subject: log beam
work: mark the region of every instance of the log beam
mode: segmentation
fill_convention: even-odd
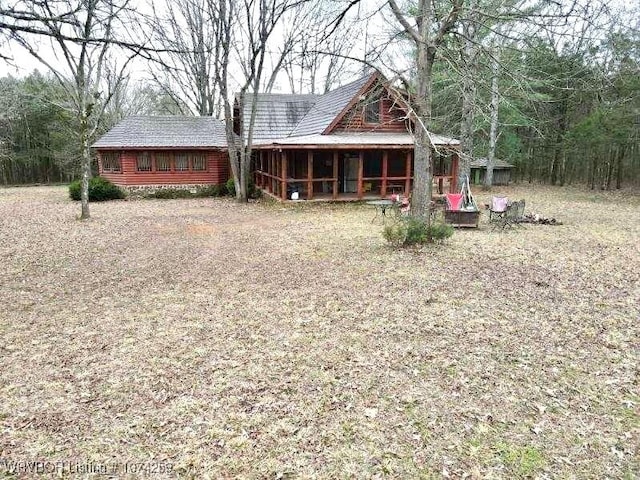
[[[287,156],[286,152],[281,152],[281,166],[282,164],[281,173],[281,200],[287,200]]]
[[[455,193],[457,190],[457,182],[459,166],[459,156],[457,152],[453,153],[451,158],[452,164],[452,169],[450,183],[449,193]]]
[[[338,183],[339,165],[339,156],[338,152],[333,152],[333,178],[334,178],[333,182],[332,197],[334,200],[337,199],[339,187]]]
[[[384,149],[382,157],[382,177],[381,192],[381,196],[384,197],[386,196],[387,185],[388,165],[388,151]]]
[[[312,201],[313,197],[313,151],[309,150],[307,154],[307,199]]]
[[[362,200],[363,196],[363,176],[364,152],[359,150],[358,164],[358,168],[357,191],[357,198]]]

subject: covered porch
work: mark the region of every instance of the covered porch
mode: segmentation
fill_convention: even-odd
[[[400,194],[410,196],[413,184],[413,149],[403,148],[387,148],[338,149],[334,148],[328,149],[273,148],[256,150],[253,162],[254,179],[256,186],[266,193],[282,200],[289,200],[295,192],[299,200],[332,201],[347,201],[385,198],[392,194]],[[458,168],[458,155],[454,149],[447,152],[441,151],[435,155],[433,163],[433,191],[435,196],[455,191]]]

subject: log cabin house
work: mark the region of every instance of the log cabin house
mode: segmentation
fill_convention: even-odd
[[[413,153],[414,141],[411,132],[414,126],[405,101],[387,87],[386,82],[379,74],[374,73],[322,95],[258,94],[253,140],[255,184],[265,192],[283,200],[290,199],[295,192],[300,199],[313,200],[354,200],[383,198],[393,193],[410,194],[413,180]],[[455,190],[458,166],[459,141],[439,135],[431,135],[436,151],[434,162],[434,193],[441,194]],[[249,101],[242,113],[247,125],[250,113]],[[236,104],[236,116],[241,108]]]
[[[252,171],[255,184],[267,194],[282,200],[295,198],[307,200],[355,200],[384,198],[394,193],[410,195],[413,178],[413,123],[405,100],[388,88],[385,79],[376,72],[322,95],[272,94],[257,94],[253,139]],[[229,171],[223,122],[209,117],[131,117],[117,125],[94,145],[98,152],[100,174],[120,186],[179,184],[201,185],[226,182]],[[435,149],[434,168],[434,194],[456,191],[459,141],[448,137],[430,134]],[[251,102],[243,103],[235,99],[236,130],[243,121],[246,130],[250,115]]]
[[[96,142],[93,146],[97,151],[99,174],[119,186],[129,190],[171,187],[192,188],[209,185],[224,184],[229,177],[229,164],[224,123],[220,120],[210,117],[165,116],[132,116],[123,120]]]

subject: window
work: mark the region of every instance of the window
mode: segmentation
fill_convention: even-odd
[[[156,165],[156,171],[166,172],[171,171],[171,157],[169,153],[162,152],[155,155]]]
[[[380,122],[380,99],[368,99],[365,108],[365,123],[375,124]]]
[[[148,172],[152,171],[152,167],[151,158],[149,152],[142,152],[137,155],[136,162],[136,172]]]
[[[189,159],[187,154],[185,153],[177,153],[175,156],[175,170],[178,171],[188,171],[189,169]]]
[[[192,170],[195,171],[205,171],[206,169],[206,156],[203,154],[199,153],[195,153],[192,157]]]
[[[104,172],[108,172],[121,173],[120,154],[116,152],[105,152],[101,154],[102,170]]]

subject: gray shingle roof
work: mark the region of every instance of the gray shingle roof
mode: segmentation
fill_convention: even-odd
[[[473,159],[470,163],[470,168],[486,168],[487,164],[487,158],[482,157]],[[512,164],[500,159],[494,159],[494,169],[502,169],[515,168]]]
[[[227,146],[224,121],[211,117],[159,116],[133,116],[124,119],[91,146],[95,148],[169,148],[173,147],[182,148],[193,148],[210,147],[223,148]]]
[[[298,136],[316,134],[322,133],[349,103],[358,92],[367,82],[371,78],[371,74],[359,78],[359,79],[353,82],[338,88],[319,97],[315,104],[290,134],[292,136]]]
[[[320,95],[280,94],[257,94],[256,114],[253,133],[253,140],[257,141],[288,136],[300,121],[310,110],[318,99]],[[248,127],[251,111],[251,101],[245,101],[243,110],[244,122]]]

